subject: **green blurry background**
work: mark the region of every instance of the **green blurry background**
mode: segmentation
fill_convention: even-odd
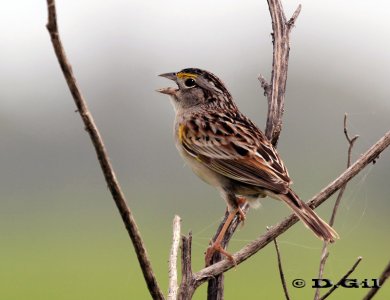
[[[172,218],[176,214],[182,216],[182,232],[193,231],[194,271],[202,267],[203,253],[226,207],[217,192],[197,179],[180,159],[172,142],[173,111],[167,97],[156,93],[155,89],[171,84],[156,75],[189,67],[209,69],[223,79],[235,98],[240,108],[263,128],[266,114],[266,101],[257,79],[260,72],[269,79],[272,61],[271,24],[266,1],[145,0],[131,1],[58,1],[57,5],[61,35],[80,85],[103,136],[113,164],[138,223],[162,289],[167,290],[167,260],[170,246]],[[0,299],[149,299],[132,246],[104,182],[91,144],[78,115],[54,55],[46,28],[46,2],[26,1],[2,1],[0,19]],[[343,113],[348,112],[350,133],[360,135],[353,152],[354,160],[389,129],[390,96],[390,32],[389,5],[387,1],[304,1],[302,12],[293,31],[283,132],[278,148],[294,181],[294,188],[303,199],[308,199],[342,172],[345,167],[347,145],[342,130]],[[387,149],[375,165],[370,165],[349,184],[334,226],[342,238],[332,246],[324,277],[336,281],[348,270],[359,255],[365,258],[351,278],[377,278],[389,260],[389,195],[390,153]],[[309,281],[316,277],[322,243],[300,223],[279,238],[287,282],[293,299],[312,299],[314,292]],[[274,248],[269,246],[250,260],[226,274],[226,299],[283,299]],[[290,213],[281,203],[265,199],[261,208],[250,212],[245,225],[232,240],[229,251],[236,251]],[[337,289],[332,299],[360,299],[368,290],[360,289]],[[335,198],[333,198],[317,210],[328,221]],[[304,278],[309,285],[301,289],[292,288],[291,281],[296,278]],[[300,2],[284,1],[286,13],[290,16]],[[381,290],[376,299],[390,299],[390,284]],[[196,299],[204,299],[204,286],[196,294]]]

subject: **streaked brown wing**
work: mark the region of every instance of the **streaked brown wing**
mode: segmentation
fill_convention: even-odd
[[[211,115],[209,116],[196,117],[181,124],[179,128],[179,139],[186,151],[214,171],[234,180],[247,184],[264,188],[280,193],[285,193],[291,181],[288,176],[287,171],[272,145],[268,142],[258,128],[241,114],[240,119],[221,120],[216,116]]]

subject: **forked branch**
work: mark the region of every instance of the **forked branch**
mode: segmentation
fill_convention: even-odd
[[[301,10],[301,5],[299,5],[291,18],[287,21],[282,4],[280,0],[267,0],[272,21],[272,27],[273,31],[272,35],[273,39],[273,62],[271,80],[269,84],[261,74],[259,79],[268,101],[268,111],[265,135],[272,143],[276,147],[282,128],[282,119],[284,111],[284,103],[286,87],[290,45],[290,33]]]
[[[191,299],[197,287],[196,283],[193,276],[191,260],[192,260],[192,233],[190,232],[188,236],[182,236],[181,250],[181,255],[182,277],[178,295],[178,300],[184,300]]]
[[[352,149],[355,143],[359,136],[357,135],[350,139],[347,126],[347,113],[344,116],[344,134],[349,145],[348,147],[347,162],[347,169],[351,164],[351,159]],[[322,279],[326,262],[329,256],[328,248],[328,244],[324,241],[323,245],[320,262],[319,270],[318,279]],[[329,223],[330,226],[333,226],[337,212],[340,203],[346,188],[347,184],[345,184],[339,191],[338,195],[335,202],[331,217]],[[314,299],[318,300],[320,296],[320,290],[318,287],[315,292]]]
[[[94,147],[105,179],[109,189],[121,216],[124,224],[132,241],[135,251],[151,296],[155,299],[165,299],[159,287],[150,263],[146,250],[136,223],[131,211],[127,204],[125,197],[122,191],[112,166],[109,160],[108,154],[100,134],[79,87],[67,57],[61,41],[58,29],[55,2],[54,0],[47,0],[48,14],[48,19],[47,28],[49,32],[55,53],[77,108]]]

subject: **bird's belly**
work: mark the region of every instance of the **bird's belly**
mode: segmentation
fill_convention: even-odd
[[[176,146],[181,156],[184,160],[191,168],[194,173],[203,181],[215,187],[219,187],[223,185],[223,182],[226,180],[221,175],[213,171],[206,166],[195,158],[187,153],[180,144],[176,144]]]

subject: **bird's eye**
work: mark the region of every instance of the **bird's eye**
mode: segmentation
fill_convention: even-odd
[[[194,87],[195,85],[195,80],[191,78],[187,79],[186,79],[184,83],[186,87]]]

